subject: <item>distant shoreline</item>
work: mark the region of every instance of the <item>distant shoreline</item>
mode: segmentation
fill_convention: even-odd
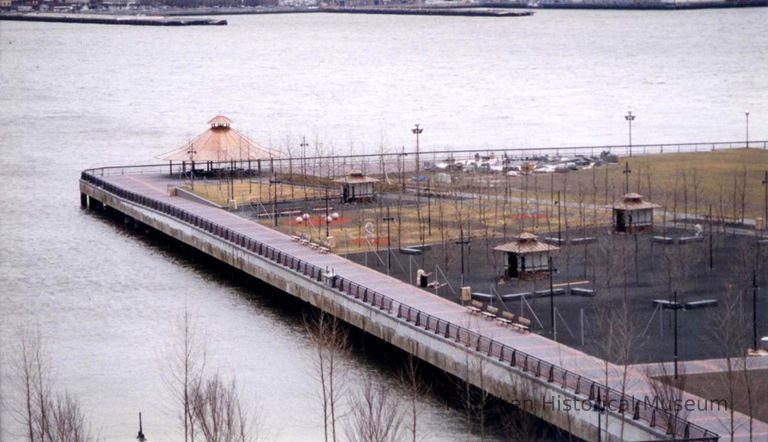
[[[451,16],[476,17],[518,17],[534,15],[531,10],[542,9],[667,10],[682,10],[763,7],[768,6],[768,0],[521,0],[497,3],[453,4],[430,5],[421,7],[412,5],[359,7],[245,7],[160,8],[62,13],[44,12],[12,12],[0,13],[0,20],[73,23],[110,24],[154,26],[181,26],[226,25],[226,20],[209,18],[185,19],[180,17],[314,13]],[[515,12],[509,9],[524,9]]]
[[[471,4],[444,4],[423,6],[409,5],[358,7],[280,7],[214,8],[210,7],[200,8],[173,8],[155,11],[158,15],[173,16],[222,15],[278,14],[293,13],[354,13],[364,9],[368,13],[388,14],[387,9],[423,11],[433,9],[445,10],[452,9],[598,9],[625,10],[670,10],[763,7],[768,6],[768,0],[519,0],[517,1],[491,2],[483,2]],[[425,15],[432,15],[427,12],[421,12]]]

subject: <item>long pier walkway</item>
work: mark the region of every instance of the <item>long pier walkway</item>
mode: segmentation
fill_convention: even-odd
[[[517,370],[594,404],[603,405],[626,422],[648,426],[648,432],[677,439],[715,440],[730,427],[730,410],[714,407],[700,407],[709,401],[684,392],[679,400],[697,405],[687,415],[671,413],[659,404],[653,404],[654,388],[644,372],[632,366],[627,368],[626,382],[622,382],[625,367],[612,364],[533,333],[522,333],[493,321],[471,314],[464,307],[334,254],[321,252],[295,241],[291,237],[221,209],[183,198],[169,195],[168,187],[178,183],[161,174],[121,174],[99,176],[97,172],[85,171],[81,179],[81,193],[93,199],[93,191],[104,192],[129,204],[156,211],[281,265],[304,277],[322,282],[331,269],[336,276],[331,280],[326,280],[340,296],[353,297],[433,334],[438,337],[463,344],[467,351],[475,352],[506,364],[511,372]],[[736,441],[750,441],[749,417],[735,412]],[[768,440],[768,424],[753,420],[752,440]],[[625,396],[621,397],[622,383]]]

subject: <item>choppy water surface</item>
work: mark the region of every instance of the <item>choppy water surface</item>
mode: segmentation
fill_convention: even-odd
[[[58,385],[77,393],[104,439],[126,440],[136,433],[135,412],[144,411],[146,432],[154,440],[178,440],[179,433],[161,381],[159,356],[169,341],[175,319],[186,305],[206,331],[213,365],[236,378],[260,409],[263,433],[271,440],[320,440],[321,420],[307,361],[310,350],[299,319],[283,304],[156,242],[146,240],[78,209],[78,171],[89,166],[148,162],[205,129],[205,120],[221,111],[235,120],[235,126],[265,144],[282,147],[304,135],[339,153],[413,144],[409,129],[416,121],[424,125],[423,147],[516,147],[626,142],[625,110],[635,110],[634,142],[650,142],[743,139],[745,110],[751,110],[751,138],[767,138],[768,94],[768,9],[755,9],[669,12],[541,11],[531,18],[509,19],[319,15],[228,17],[228,27],[164,28],[0,22],[0,330],[5,373],[16,324],[34,324],[45,334]],[[466,439],[459,413],[432,399],[423,402],[425,436],[433,440]],[[348,361],[356,380],[369,373],[386,383],[392,377],[359,356]],[[12,420],[6,408],[2,414],[3,440],[14,440]],[[6,398],[11,385],[6,377],[1,387]]]

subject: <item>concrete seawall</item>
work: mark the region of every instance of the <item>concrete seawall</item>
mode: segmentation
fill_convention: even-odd
[[[283,291],[313,305],[382,340],[413,354],[421,359],[510,403],[527,403],[526,410],[584,440],[598,440],[598,418],[603,418],[602,438],[620,440],[649,440],[665,438],[664,424],[648,425],[648,420],[636,419],[629,413],[608,407],[602,416],[592,410],[594,395],[601,396],[600,385],[588,378],[577,377],[539,359],[493,346],[492,342],[479,336],[475,339],[470,331],[444,322],[442,328],[438,319],[421,316],[419,311],[375,292],[362,291],[360,285],[342,279],[330,281],[321,269],[244,235],[195,216],[187,211],[196,202],[184,200],[184,209],[128,191],[84,174],[84,179],[80,181],[81,203],[95,209],[109,208],[207,254]],[[703,432],[706,440],[716,440],[716,434]],[[566,403],[578,405],[566,411],[561,408]],[[605,419],[614,423],[606,430]],[[697,426],[689,426],[685,431],[696,430]],[[620,434],[619,420],[625,422]]]

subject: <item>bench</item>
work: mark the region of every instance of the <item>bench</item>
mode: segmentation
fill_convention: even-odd
[[[718,306],[718,301],[715,299],[705,299],[707,300],[702,300],[687,302],[684,305],[685,309],[693,309],[710,307],[714,307]]]
[[[596,237],[581,237],[577,238],[573,238],[571,239],[571,243],[575,245],[580,244],[585,244],[594,243],[598,240],[597,239]]]
[[[309,243],[310,248],[316,250],[320,247],[319,244],[315,243],[316,242],[313,242]]]
[[[678,243],[680,244],[684,244],[703,241],[705,237],[701,236],[685,236],[687,237],[682,237],[678,238]]]
[[[496,320],[501,324],[507,326],[508,326],[512,325],[515,320],[515,315],[512,313],[507,311],[503,311],[500,317],[497,316]]]
[[[566,293],[565,289],[563,288],[554,288],[551,292],[551,294],[549,289],[535,291],[534,293],[534,297],[546,297],[551,295],[556,296],[565,295]]]
[[[301,244],[306,246],[310,244],[310,241],[304,238],[300,239],[300,241]]]
[[[497,318],[497,315],[499,310],[497,307],[491,306],[487,306],[485,311],[482,311],[481,314],[487,319],[492,320]]]
[[[653,236],[653,242],[665,244],[673,244],[675,241],[675,239],[671,237],[663,236]]]
[[[593,289],[581,288],[575,287],[571,287],[570,290],[570,295],[575,296],[593,297],[596,296],[596,291]]]
[[[533,294],[530,292],[520,292],[522,293],[517,293],[501,295],[502,300],[512,300],[512,301],[530,297]]]
[[[478,301],[472,300],[469,306],[467,306],[467,310],[468,310],[470,314],[476,314],[482,312],[483,303]]]
[[[675,302],[661,299],[657,299],[653,301],[653,305],[656,306],[661,306],[662,308],[669,309],[682,309],[683,305],[679,302]]]
[[[319,250],[321,254],[327,254],[330,250],[326,247],[319,247],[318,251]]]
[[[422,251],[418,249],[414,248],[404,247],[406,248],[400,248],[399,251],[401,254],[408,255],[421,255]]]
[[[549,237],[545,237],[544,236],[543,241],[550,244],[558,245],[562,245],[566,242],[566,238]]]
[[[293,235],[290,237],[292,241],[297,242],[301,240],[301,237],[294,235]]]
[[[512,326],[522,332],[528,332],[531,324],[531,320],[527,318],[520,316],[518,316]]]
[[[493,295],[485,293],[477,292],[473,292],[472,295],[473,298],[477,298],[485,300],[490,300],[494,298]]]

